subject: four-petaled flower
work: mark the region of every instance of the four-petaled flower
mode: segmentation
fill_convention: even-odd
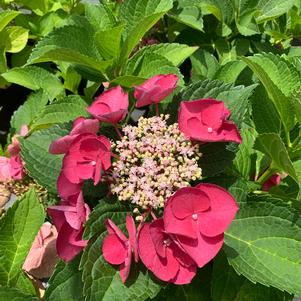
[[[185,187],[178,190],[167,202],[163,214],[165,229],[167,233],[174,235],[183,249],[195,262],[199,268],[203,266],[216,256],[222,246],[224,238],[224,232],[233,220],[238,209],[238,206],[231,194],[224,189],[214,184],[205,184],[201,183],[195,187]]]
[[[107,170],[111,165],[111,145],[109,140],[103,135],[97,136],[94,134],[85,133],[87,134],[81,134],[76,137],[71,144],[67,153],[64,157],[63,162],[62,170],[66,178],[72,183],[76,184],[80,183],[84,180],[93,179],[95,185],[99,183],[101,176],[102,170]]]
[[[193,277],[195,276],[197,267],[195,263],[185,252],[173,238],[165,232],[164,223],[162,218],[155,220],[151,223],[144,223],[138,235],[138,249],[140,258],[147,268],[153,272],[155,276],[164,281],[179,284],[185,284],[190,283]]]
[[[125,282],[129,274],[130,270],[131,263],[132,257],[132,252],[134,255],[134,260],[138,263],[138,256],[136,240],[136,229],[134,221],[131,215],[126,216],[126,227],[129,235],[128,239],[122,232],[110,219],[106,220],[106,227],[108,231],[108,236],[104,239],[102,249],[103,255],[106,261],[114,265],[120,265],[120,275],[123,282]]]
[[[185,136],[193,140],[197,140],[203,142],[219,142],[224,141],[240,143],[242,142],[240,134],[235,124],[227,119],[230,115],[230,111],[224,106],[224,102],[209,98],[207,99],[203,99],[191,101],[181,101],[178,120],[180,131],[184,133]]]

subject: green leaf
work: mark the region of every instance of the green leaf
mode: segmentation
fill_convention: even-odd
[[[101,253],[102,244],[103,240],[107,234],[104,223],[107,218],[111,218],[117,226],[124,229],[126,216],[130,210],[119,202],[112,204],[107,203],[106,200],[101,200],[99,205],[94,208],[87,221],[84,235],[85,239],[95,237],[89,240],[89,244],[85,249],[81,261],[81,269],[83,270],[84,292],[87,301],[96,301],[100,300],[107,301],[111,300],[118,301],[141,301],[155,297],[161,288],[160,284],[154,281],[147,270],[141,267],[139,272],[137,266],[133,265],[131,269],[131,273],[126,285],[122,283],[119,273],[118,267],[112,266],[105,261]]]
[[[121,7],[120,14],[121,21],[123,21],[126,25],[123,37],[124,39],[124,45],[122,49],[121,62],[124,62],[129,55],[140,40],[145,34],[166,12],[172,8],[172,0],[127,0],[129,1],[124,1]]]
[[[11,127],[15,129],[15,132],[19,133],[22,125],[29,125],[33,120],[42,110],[46,105],[48,101],[48,98],[46,94],[43,90],[38,90],[38,91],[30,94],[24,104],[20,106],[19,107],[14,113],[11,119]]]
[[[204,79],[204,78],[213,79],[219,68],[219,64],[217,60],[214,55],[210,53],[203,49],[199,49],[191,56],[192,70],[192,80],[194,81]]]
[[[36,192],[33,189],[28,192],[15,203],[12,208],[9,209],[3,219],[0,220],[0,255],[1,259],[0,264],[0,285],[15,286],[22,271],[22,266],[31,247],[33,241],[44,221],[45,215],[43,207],[39,202]]]
[[[126,76],[121,76],[114,79],[111,83],[118,84],[116,85],[121,85],[121,86],[130,88],[134,86],[142,84],[146,79],[141,77],[129,75],[124,75]]]
[[[104,1],[98,1],[100,2],[96,5],[85,3],[85,15],[91,25],[94,27],[95,31],[104,30],[108,30],[106,29],[112,28],[117,25],[117,22],[112,12],[108,7]]]
[[[7,25],[17,16],[22,12],[19,11],[5,10],[0,12],[0,31],[2,31],[6,26]]]
[[[246,204],[242,205],[234,220],[225,234],[225,249],[229,261],[238,274],[242,274],[251,281],[255,283],[257,282],[267,286],[272,286],[281,290],[285,290],[289,293],[301,295],[301,264],[300,258],[301,244],[301,219],[299,213],[291,206],[278,199],[266,195],[261,197],[251,197]]]
[[[235,167],[238,172],[244,179],[249,180],[250,176],[251,176],[252,166],[252,160],[254,156],[255,151],[253,149],[254,141],[255,143],[256,134],[255,130],[251,129],[241,129],[240,133],[242,137],[242,142],[243,143],[238,146],[238,151],[234,160],[233,163]]]
[[[179,1],[174,1],[174,5],[172,9],[169,11],[168,16],[176,20],[177,22],[182,23],[195,29],[198,30],[202,31],[203,30],[203,26],[202,13],[200,7],[197,5],[201,2],[198,0],[177,0]]]
[[[201,269],[198,269],[197,275],[195,276],[190,284],[183,285],[179,285],[169,284],[164,288],[160,292],[153,300],[156,301],[211,301],[211,281],[212,267],[209,265],[207,265]]]
[[[258,133],[276,133],[280,134],[281,130],[281,121],[278,113],[273,103],[269,99],[267,94],[263,86],[259,86],[256,90],[252,98],[252,115],[255,126]]]
[[[7,52],[14,53],[20,52],[26,45],[28,40],[28,34],[29,30],[19,26],[9,26],[4,29],[4,30],[0,32],[0,37],[1,41],[0,43],[4,42],[5,51]]]
[[[101,54],[105,59],[118,58],[120,51],[121,38],[124,27],[124,25],[119,25],[115,27],[105,30],[97,31],[95,37],[95,41],[99,50]]]
[[[241,58],[251,69],[263,84],[271,100],[274,104],[280,116],[287,133],[291,129],[294,123],[294,113],[291,107],[289,96],[291,96],[293,92],[299,85],[300,77],[297,71],[292,64],[291,64],[283,58],[272,54],[259,54],[246,58]]]
[[[211,177],[218,174],[223,172],[228,168],[235,157],[235,153],[236,149],[235,149],[226,143],[205,143],[207,144],[201,145],[200,150],[202,154],[201,158],[199,159],[198,164],[202,169],[202,177]]]
[[[232,60],[234,61],[227,62],[226,64],[222,65],[220,69],[216,72],[215,77],[215,78],[225,82],[228,83],[235,83],[235,82],[240,74],[245,68],[246,66],[244,62],[240,61]]]
[[[102,57],[99,53],[95,44],[94,32],[87,23],[87,26],[70,25],[59,28],[53,31],[39,42],[33,50],[28,62],[28,64],[51,61],[64,61],[81,65],[88,67],[99,72],[105,72],[106,68],[111,65],[111,61],[104,61]]]
[[[75,95],[71,95],[58,100],[43,108],[41,112],[36,117],[33,121],[31,125],[31,129],[33,130],[40,127],[47,127],[50,125],[60,123],[66,123],[75,119],[79,116],[88,117],[89,115],[86,110],[87,106],[86,102],[79,96]]]
[[[36,14],[41,16],[45,14],[48,10],[48,1],[46,0],[22,0],[22,4],[31,10]]]
[[[254,146],[254,148],[269,156],[272,161],[271,166],[275,169],[283,172],[287,172],[298,184],[298,179],[294,168],[286,148],[279,135],[275,133],[266,133],[258,135],[256,139]]]
[[[273,19],[282,15],[283,14],[287,13],[291,7],[295,4],[295,0],[259,0],[258,5],[257,3],[256,7],[259,12],[259,15],[255,18],[258,23],[267,21]]]
[[[199,47],[189,47],[188,45],[175,43],[160,43],[162,44],[157,44],[144,47],[137,52],[130,60],[129,63],[130,65],[139,63],[141,59],[145,56],[152,54],[157,54],[169,60],[172,65],[177,66],[181,65],[184,61],[186,59],[192,55],[198,48]]]
[[[283,301],[287,300],[288,301],[292,300],[292,296],[286,293],[271,287],[267,287],[259,284],[255,284],[249,281],[245,278],[241,276],[237,275],[234,269],[228,263],[224,252],[220,252],[214,261],[213,267],[212,284],[212,301],[264,301],[268,300]]]
[[[51,142],[69,133],[69,129],[56,125],[50,128],[36,131],[31,135],[25,139],[21,139],[21,150],[22,158],[26,165],[26,169],[30,176],[36,180],[39,184],[43,186],[47,189],[49,193],[57,194],[56,184],[60,171],[61,171],[62,157],[61,155],[53,155],[48,152],[49,147]]]
[[[19,68],[19,67],[11,69],[2,75],[8,82],[14,83],[25,87],[29,89],[36,90],[42,89],[48,96],[51,100],[64,92],[64,88],[62,84],[57,77],[48,71],[40,67],[34,66],[24,66],[26,67]]]
[[[183,77],[178,68],[174,66],[171,62],[164,57],[158,54],[154,53],[149,53],[142,56],[139,60],[135,61],[129,61],[127,66],[126,75],[136,76],[142,78],[147,79],[158,74],[168,74],[172,73],[177,75],[180,79],[178,84],[183,85]]]
[[[9,287],[2,286],[0,289],[1,301],[38,301],[38,299],[37,297],[33,297],[30,295],[24,293],[18,289]]]
[[[67,264],[62,261],[59,262],[56,267],[54,272],[49,281],[49,286],[46,291],[45,296],[45,301],[54,301],[63,300],[82,301],[84,300],[83,291],[83,283],[81,279],[82,275],[81,271],[79,271],[79,262],[80,256],[78,256],[71,262]]]

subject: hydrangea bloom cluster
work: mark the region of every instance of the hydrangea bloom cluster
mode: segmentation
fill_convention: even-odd
[[[85,204],[82,189],[85,181],[89,179],[96,185],[105,179],[110,186],[111,192],[117,195],[119,201],[130,201],[133,213],[142,209],[137,228],[132,216],[128,213],[125,219],[127,237],[110,218],[105,223],[108,234],[103,241],[102,248],[103,258],[110,264],[119,265],[121,278],[124,283],[130,273],[132,256],[135,262],[139,260],[161,280],[178,284],[188,284],[195,275],[198,267],[202,267],[214,258],[223,245],[225,231],[232,221],[238,209],[235,199],[225,189],[213,184],[200,183],[191,187],[192,181],[200,181],[202,172],[197,160],[201,157],[199,143],[226,141],[241,143],[241,137],[234,123],[228,120],[230,113],[222,101],[211,99],[203,99],[192,101],[181,101],[178,122],[168,126],[168,115],[159,115],[159,102],[175,90],[178,78],[175,74],[154,76],[135,89],[136,107],[151,105],[155,106],[156,116],[148,118],[141,117],[136,126],[124,125],[120,133],[118,124],[128,115],[128,95],[120,86],[107,90],[97,98],[87,110],[94,119],[79,118],[75,120],[70,134],[53,142],[50,147],[50,152],[54,154],[64,154],[61,172],[57,182],[57,186],[61,201],[58,206],[49,207],[48,211],[58,231],[58,235],[56,244],[59,256],[66,261],[71,260],[89,243],[82,238],[84,226],[91,209]],[[121,140],[113,142],[103,135],[99,135],[99,125],[104,122],[108,123],[116,129]],[[117,159],[111,163],[112,156]]]
[[[173,194],[178,189],[189,185],[189,181],[201,178],[201,168],[198,167],[197,161],[200,155],[199,148],[199,144],[193,144],[185,138],[178,128],[178,124],[167,125],[168,114],[149,118],[140,118],[137,126],[127,126],[123,128],[124,135],[122,139],[116,143],[115,151],[119,156],[119,160],[113,163],[113,176],[114,182],[111,186],[111,191],[117,194],[119,199],[123,201],[128,200],[137,205],[141,206],[145,209],[149,207],[156,208],[164,206],[165,200]]]

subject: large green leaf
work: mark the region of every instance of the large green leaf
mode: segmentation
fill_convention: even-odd
[[[24,293],[18,289],[9,287],[2,286],[1,288],[0,286],[0,291],[1,301],[38,301],[38,298]]]
[[[6,26],[10,22],[17,16],[22,12],[19,11],[5,10],[0,12],[0,31],[2,31]]]
[[[264,88],[261,84],[256,90],[252,98],[252,115],[255,126],[258,133],[279,133],[280,135],[281,129],[281,121],[278,113],[273,102],[270,101]]]
[[[168,16],[174,19],[179,22],[198,30],[202,31],[203,30],[203,26],[202,13],[199,5],[197,5],[201,2],[198,0],[181,0],[177,1],[174,1],[174,5],[172,9],[169,11]]]
[[[82,275],[81,271],[78,270],[80,255],[71,261],[73,262],[67,264],[62,261],[59,262],[56,267],[54,272],[49,281],[49,286],[46,291],[45,298],[46,301],[70,300],[75,301],[84,301],[83,290],[83,283],[81,279]]]
[[[294,294],[301,295],[301,262],[300,258],[301,246],[301,218],[298,212],[291,206],[278,199],[266,195],[261,197],[251,197],[246,204],[242,205],[234,220],[225,234],[225,249],[229,262],[233,266],[237,273],[242,274],[251,281],[260,283],[267,286],[272,286],[281,290],[285,290],[290,293]]]
[[[120,16],[121,20],[125,23],[125,29],[123,37],[124,39],[124,45],[122,49],[121,60],[123,63],[130,54],[136,45],[145,34],[166,12],[172,8],[172,0],[129,0],[123,2],[120,12]]]
[[[35,129],[35,128],[48,126],[54,124],[60,123],[64,123],[75,120],[79,115],[85,117],[89,116],[86,109],[88,104],[79,96],[75,95],[71,95],[58,100],[43,108],[41,112],[35,118],[31,125],[31,129]]]
[[[130,210],[120,203],[112,204],[107,203],[105,200],[101,200],[99,205],[95,207],[86,224],[85,234],[85,238],[89,238],[93,237],[84,251],[81,262],[81,269],[83,270],[84,292],[87,301],[97,301],[99,300],[108,301],[112,300],[117,301],[141,301],[155,297],[161,287],[159,283],[155,282],[148,271],[141,267],[138,272],[138,265],[132,265],[131,273],[129,278],[127,284],[123,284],[120,277],[118,267],[113,267],[105,261],[101,253],[102,243],[104,238],[107,234],[104,223],[107,218],[111,218],[115,224],[124,229],[126,215]]]
[[[14,286],[17,284],[19,277],[22,272],[22,266],[31,247],[33,241],[44,221],[45,215],[43,207],[39,201],[36,193],[34,190],[30,190],[9,209],[4,218],[0,220],[0,285],[5,286]]]
[[[51,142],[59,138],[68,134],[70,132],[65,128],[57,125],[47,129],[39,130],[35,132],[27,138],[21,140],[21,150],[22,158],[26,165],[26,169],[30,176],[34,178],[39,184],[43,186],[51,193],[55,194],[57,193],[56,184],[61,168],[62,160],[62,155],[53,155],[48,152],[49,147]]]
[[[298,179],[294,168],[286,148],[279,135],[275,133],[265,133],[259,135],[256,139],[254,146],[254,148],[260,151],[269,156],[272,161],[271,166],[275,169],[283,172],[287,172],[298,184]]]
[[[250,176],[251,176],[253,157],[255,155],[255,151],[253,150],[253,146],[255,141],[256,135],[256,131],[252,129],[241,129],[240,133],[242,137],[242,144],[239,145],[237,154],[233,163],[235,167],[238,172],[244,179],[249,180]]]
[[[46,94],[42,89],[38,91],[30,94],[24,104],[20,106],[19,107],[14,113],[11,119],[11,127],[14,128],[17,133],[19,133],[22,125],[29,125],[33,120],[42,110],[46,105],[48,101],[48,98]]]
[[[10,70],[1,75],[9,82],[14,83],[25,87],[33,90],[37,90],[42,89],[48,95],[50,99],[53,99],[64,92],[64,88],[62,84],[57,77],[48,71],[40,67],[34,66],[26,66],[21,68],[17,67]]]
[[[69,25],[56,29],[39,42],[34,49],[28,61],[28,64],[50,61],[64,61],[81,65],[86,66],[99,72],[105,72],[106,68],[111,65],[111,61],[105,61],[98,51],[95,42],[93,28],[87,23],[85,26]]]
[[[280,116],[287,133],[291,129],[294,124],[294,113],[291,106],[290,97],[299,85],[300,79],[298,72],[293,65],[283,58],[272,54],[258,54],[251,57],[241,59],[252,69],[252,70],[263,84],[269,96]]]
[[[282,15],[283,14],[287,13],[291,7],[295,4],[295,0],[259,0],[256,6],[257,11],[258,10],[259,14],[256,18],[256,20],[259,24],[259,22],[264,22],[273,19]]]
[[[292,296],[286,293],[271,287],[267,287],[263,285],[253,283],[249,281],[245,278],[241,276],[239,276],[229,264],[224,253],[225,252],[220,252],[218,256],[215,258],[213,266],[212,283],[212,301],[265,301],[269,300],[278,301],[288,301],[292,300]]]
[[[198,48],[199,47],[189,47],[188,45],[175,43],[160,43],[162,44],[157,44],[149,46],[144,47],[137,52],[130,60],[128,64],[130,67],[134,64],[138,64],[143,57],[144,56],[151,54],[157,54],[165,58],[170,61],[172,65],[177,66],[178,66],[185,61],[184,60],[192,55]]]

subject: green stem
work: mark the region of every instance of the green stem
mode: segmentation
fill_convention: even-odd
[[[275,175],[276,169],[271,166],[258,178],[257,182],[262,185],[265,181],[266,182],[274,173]]]

